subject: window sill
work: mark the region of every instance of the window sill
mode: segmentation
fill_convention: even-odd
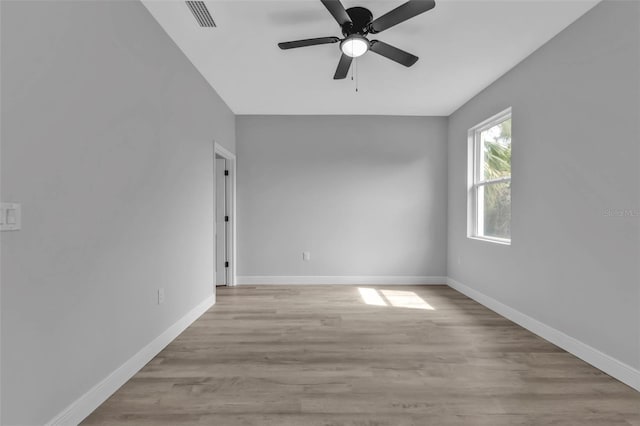
[[[503,245],[510,246],[511,244],[511,240],[505,239],[496,238],[479,236],[467,236],[467,238],[474,240],[493,243]]]

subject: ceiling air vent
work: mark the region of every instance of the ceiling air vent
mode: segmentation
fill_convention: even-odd
[[[201,27],[216,27],[215,23],[204,2],[205,1],[186,1],[186,3]]]

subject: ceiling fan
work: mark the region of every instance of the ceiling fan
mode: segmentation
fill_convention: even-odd
[[[369,50],[410,68],[417,61],[418,57],[400,49],[378,40],[368,40],[367,35],[376,34],[434,8],[435,0],[410,0],[387,13],[374,20],[371,12],[363,7],[353,7],[345,9],[340,0],[320,0],[341,27],[344,38],[332,37],[323,37],[278,43],[278,45],[282,50],[325,44],[340,43],[342,54],[333,79],[344,79],[347,75],[353,59],[363,55]]]

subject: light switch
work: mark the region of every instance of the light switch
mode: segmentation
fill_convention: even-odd
[[[305,261],[309,261],[311,260],[311,256],[310,252],[306,251],[304,252],[303,253],[303,260]]]
[[[0,203],[0,231],[13,231],[21,229],[21,205],[17,203]]]

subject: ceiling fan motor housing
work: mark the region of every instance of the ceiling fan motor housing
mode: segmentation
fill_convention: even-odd
[[[370,25],[373,19],[372,13],[367,9],[363,7],[354,7],[346,9],[346,11],[352,21],[342,25],[342,32],[345,37],[355,34],[366,36],[370,31]]]

